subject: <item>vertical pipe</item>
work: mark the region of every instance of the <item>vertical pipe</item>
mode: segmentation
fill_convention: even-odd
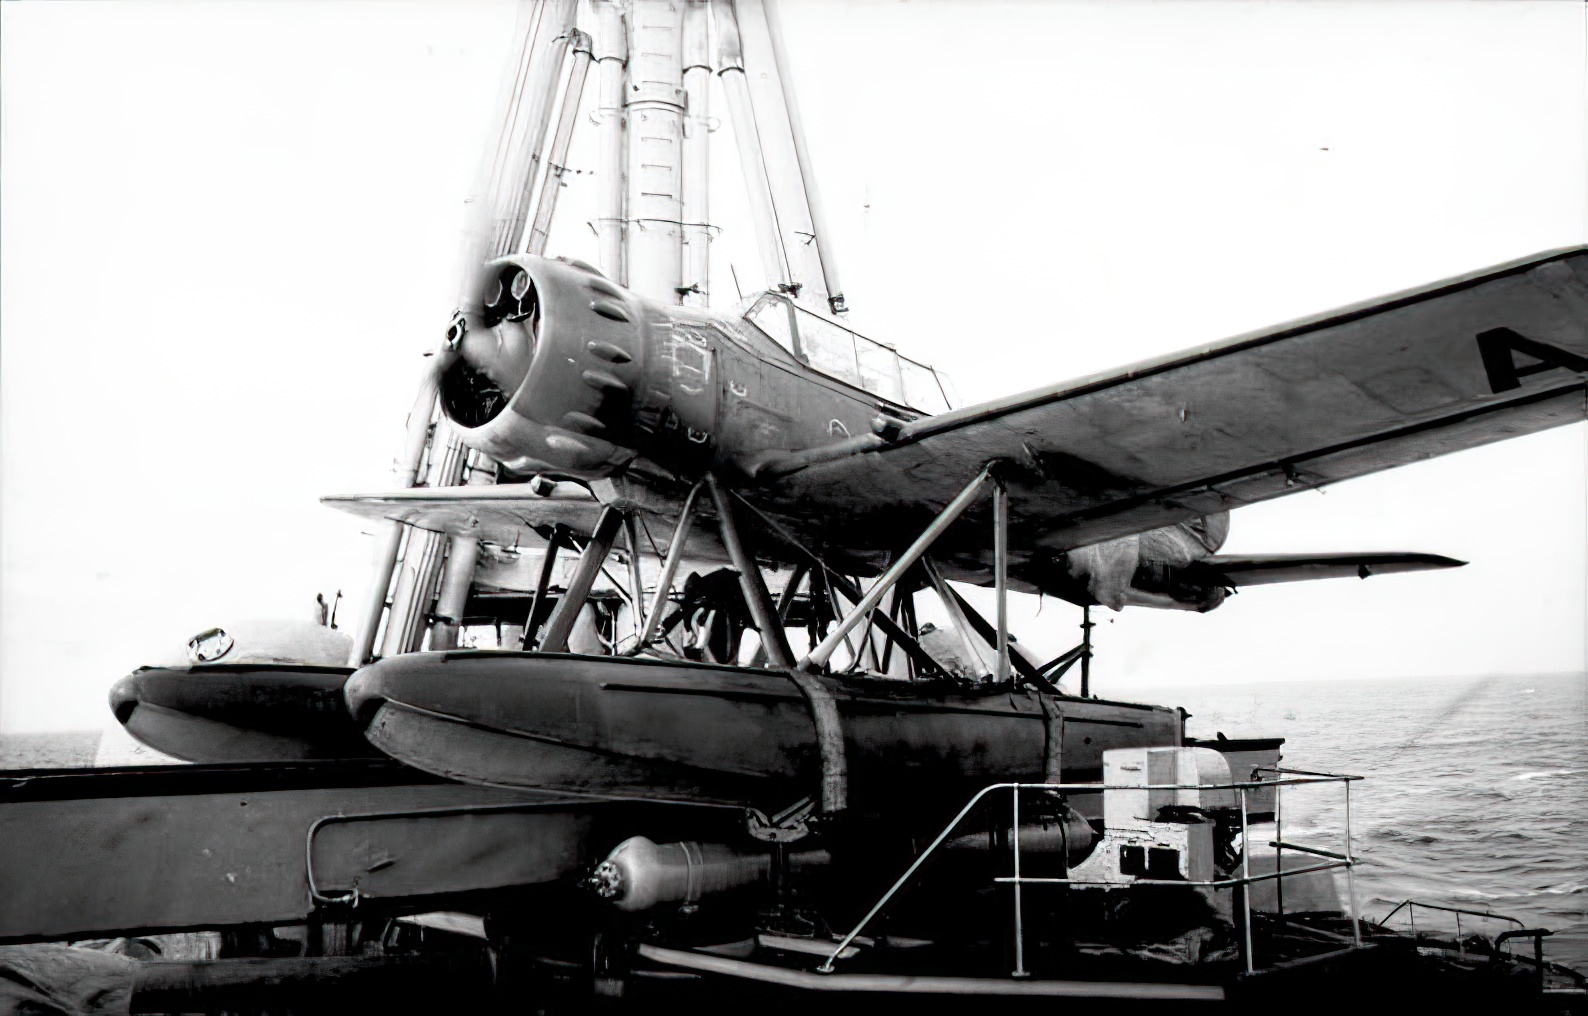
[[[607,277],[621,284],[627,282],[623,256],[625,179],[623,98],[627,45],[622,10],[616,0],[603,0],[596,4],[597,18],[595,58],[599,66],[599,207],[597,215],[601,268]]]
[[[492,254],[499,256],[522,249],[527,224],[528,206],[542,158],[542,154],[558,83],[577,13],[577,0],[554,0],[554,5],[548,13],[554,20],[543,26],[535,49],[530,56],[530,67],[525,86],[525,96],[530,100],[520,143],[510,158],[498,192],[492,195],[497,225]],[[477,266],[467,266],[465,271],[471,271]]]
[[[423,647],[431,606],[449,538],[443,533],[416,531],[410,539],[403,555],[403,567],[392,597],[392,605],[383,642],[383,654],[388,656],[417,650]],[[431,487],[454,486],[461,477],[467,454],[455,431],[445,425],[439,425],[431,440],[431,455],[426,478]]]
[[[500,119],[492,161],[482,164],[466,209],[467,214],[457,271],[458,307],[466,312],[479,310],[479,267],[496,255],[501,211],[508,205],[511,188],[504,183],[515,168],[514,159],[524,144],[526,97],[537,64],[536,56],[558,31],[552,25],[556,14],[547,4],[520,0],[514,39],[514,61],[502,85],[498,112]]]
[[[441,580],[430,644],[432,650],[457,649],[462,622],[479,557],[480,541],[477,537],[455,536],[451,539]],[[484,469],[480,463],[487,461],[480,452],[466,452],[464,458],[464,482],[469,485],[484,485],[495,480],[494,467]]]
[[[845,313],[848,309],[839,277],[836,259],[829,237],[824,210],[807,146],[803,124],[782,35],[777,3],[773,0],[763,0],[763,7],[775,65],[781,85],[795,152],[828,298],[829,308],[834,315]]]
[[[478,560],[480,540],[473,537],[453,537],[447,558],[436,609],[436,617],[431,632],[431,650],[449,650],[457,648],[467,597]]]
[[[668,547],[655,593],[639,641],[639,646],[643,647],[651,641],[660,622],[671,589],[687,538],[694,504],[705,481],[699,481],[692,488],[684,503]]]
[[[683,79],[686,103],[686,117],[684,121],[682,214],[684,237],[684,263],[681,283],[682,301],[686,306],[709,307],[709,254],[710,234],[709,213],[709,91],[711,74],[709,28],[709,9],[706,0],[687,0],[683,24]]]
[[[1345,780],[1345,821],[1344,825],[1345,851],[1347,862],[1346,870],[1351,910],[1351,918],[1353,946],[1361,947],[1361,933],[1358,902],[1354,872],[1355,860],[1352,844],[1350,792],[1350,781]]]
[[[566,170],[567,156],[592,56],[590,38],[585,33],[574,31],[572,44],[574,53],[568,82],[564,94],[541,188],[535,207],[535,214],[526,249],[531,254],[543,254]]]
[[[645,610],[643,580],[641,569],[638,519],[632,512],[624,516],[624,526],[629,558],[628,565],[632,609],[634,613],[633,623],[637,639],[647,626]]]
[[[537,2],[520,2],[515,29],[514,61],[508,69],[509,75],[505,81],[498,111],[501,117],[493,158],[489,166],[481,166],[485,176],[476,183],[494,188],[504,176],[516,133],[516,123],[521,112],[525,87],[532,65],[532,58],[537,46],[540,32],[546,21],[547,5]]]
[[[772,665],[781,668],[793,667],[792,652],[755,560],[741,540],[730,500],[712,475],[707,474],[706,484],[718,516],[721,535],[733,566],[739,573],[740,584],[750,613],[760,632],[762,644]]]
[[[627,144],[626,219],[627,288],[662,303],[677,304],[680,299],[683,249],[682,162],[684,105],[682,32],[683,8],[669,0],[631,0],[629,29],[632,35],[628,66],[625,114]]]
[[[818,251],[811,241],[816,232],[800,177],[799,166],[762,0],[732,0],[734,23],[744,73],[742,79],[763,164],[767,173],[770,198],[788,271],[788,291],[818,306],[826,306],[826,293]]]
[[[1023,945],[1023,909],[1021,871],[1020,836],[1020,783],[1011,784],[1013,801],[1011,838],[1013,855],[1013,882],[1015,949],[1015,964],[1014,977],[1023,977],[1027,976],[1023,963],[1024,954]]]
[[[415,528],[409,535],[395,579],[387,621],[382,640],[381,655],[388,657],[412,651],[416,648],[416,638],[422,644],[424,626],[422,622],[426,606],[423,588],[439,563],[445,548],[441,534]]]
[[[1283,843],[1282,810],[1284,791],[1283,786],[1276,786],[1274,790],[1275,800],[1275,830],[1276,870],[1282,874],[1275,880],[1277,920],[1284,923],[1284,886]],[[1274,775],[1277,780],[1281,774],[1275,773]]]
[[[570,633],[622,525],[623,512],[608,504],[603,509],[590,540],[581,554],[576,571],[547,623],[545,636],[540,647],[542,652],[566,652]]]
[[[784,249],[771,194],[771,186],[753,113],[735,14],[730,0],[713,0],[713,16],[717,27],[720,69],[718,73],[723,83],[753,224],[759,244],[766,287],[788,291],[792,287],[793,279]]]
[[[1090,620],[1090,606],[1083,606],[1081,669],[1081,679],[1080,698],[1090,697],[1090,667],[1092,655],[1091,640],[1091,631],[1094,625]]]
[[[419,467],[430,437],[432,420],[441,376],[456,360],[456,354],[444,345],[427,363],[419,389],[409,415],[404,447],[395,478],[398,488],[411,488],[417,480]],[[371,659],[382,614],[386,607],[392,579],[403,537],[403,524],[394,520],[388,522],[366,597],[365,607],[355,632],[348,663],[352,667],[360,667]]]
[[[994,508],[994,538],[996,605],[996,639],[997,665],[995,679],[1000,686],[1010,681],[1010,651],[1008,635],[1007,575],[1008,555],[1008,493],[1002,481],[995,483],[993,492]]]
[[[403,524],[394,520],[386,521],[381,545],[371,579],[363,612],[355,632],[347,665],[356,669],[372,659],[379,623],[387,605],[392,575],[395,569],[404,532]]]
[[[1240,888],[1243,910],[1243,927],[1245,970],[1250,975],[1255,967],[1252,950],[1252,920],[1250,894],[1250,875],[1249,862],[1251,845],[1249,836],[1247,798],[1247,788],[1243,786],[1239,788],[1240,802],[1242,854],[1241,858],[1242,880]]]

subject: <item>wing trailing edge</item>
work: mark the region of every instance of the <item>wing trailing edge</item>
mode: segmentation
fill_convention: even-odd
[[[1192,563],[1187,571],[1202,572],[1213,582],[1235,588],[1289,582],[1348,577],[1365,578],[1376,575],[1462,567],[1468,562],[1439,555],[1403,552],[1371,552],[1364,553],[1289,554],[1283,555],[1217,555]]]

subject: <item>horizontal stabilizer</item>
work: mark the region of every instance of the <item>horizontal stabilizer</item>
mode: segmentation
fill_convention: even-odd
[[[1248,586],[1331,578],[1366,578],[1372,575],[1460,567],[1468,562],[1433,554],[1397,552],[1347,553],[1237,556],[1217,555],[1194,563],[1188,569],[1212,571],[1211,580],[1217,584],[1239,588]]]

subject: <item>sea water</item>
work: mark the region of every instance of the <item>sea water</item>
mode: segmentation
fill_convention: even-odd
[[[1353,848],[1361,861],[1356,870],[1356,890],[1363,915],[1378,921],[1405,899],[1513,916],[1529,927],[1546,927],[1557,933],[1546,941],[1546,957],[1588,972],[1588,674],[1518,677],[1370,680],[1155,688],[1117,697],[1186,707],[1190,736],[1285,736],[1282,766],[1361,775],[1351,790]],[[1282,813],[1283,839],[1338,851],[1344,832],[1342,793],[1333,785],[1287,790]],[[1454,930],[1455,915],[1416,910],[1418,930]],[[1462,916],[1462,930],[1493,934],[1508,924]],[[1254,831],[1254,842],[1271,840],[1272,826]],[[1391,925],[1406,928],[1407,914],[1402,910]],[[1093,690],[1109,696],[1105,681]],[[1337,878],[1343,900],[1348,883]]]

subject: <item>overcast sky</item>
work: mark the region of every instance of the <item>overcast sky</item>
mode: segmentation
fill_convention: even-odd
[[[211,624],[256,616],[306,616],[316,591],[361,599],[374,542],[357,521],[318,506],[318,495],[386,488],[422,360],[448,320],[463,200],[485,145],[514,12],[510,3],[86,2],[0,4],[0,106],[4,135],[0,228],[0,730],[88,728],[111,722],[103,696],[113,680]],[[950,372],[967,402],[1091,372],[1555,247],[1583,243],[1588,232],[1588,103],[1585,99],[1585,8],[1577,3],[797,3],[782,4],[791,62],[856,326]],[[1584,668],[1588,443],[1577,425],[1238,511],[1228,552],[1406,549],[1471,560],[1460,571],[1253,589],[1211,614],[1101,610],[1095,689],[1238,681],[1569,671]],[[714,290],[724,304],[758,272],[726,121],[714,144]],[[577,175],[565,195],[550,250],[595,261],[592,176]],[[1054,651],[1073,643],[1079,608],[1031,599],[1014,613],[1023,640]],[[585,122],[570,161],[593,169],[594,133]]]

